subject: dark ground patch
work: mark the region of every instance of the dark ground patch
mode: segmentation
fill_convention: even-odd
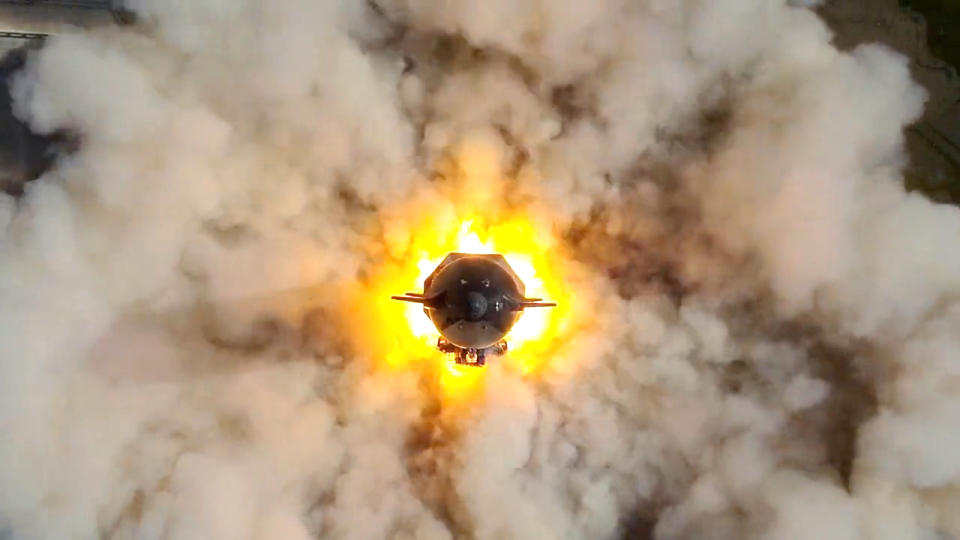
[[[914,11],[922,15],[926,21],[927,27],[927,45],[931,53],[936,57],[950,64],[956,69],[960,69],[960,0],[900,0],[901,7]]]
[[[909,57],[912,77],[928,91],[923,117],[905,130],[906,147],[909,153],[909,163],[902,172],[907,189],[919,191],[938,202],[960,204],[960,75],[960,0],[827,0],[817,11],[835,33],[834,43],[841,49],[847,50],[864,43],[882,43]]]
[[[54,138],[42,136],[33,132],[14,114],[10,92],[10,88],[16,76],[22,69],[26,63],[29,51],[40,46],[40,42],[31,40],[22,47],[9,52],[0,59],[0,191],[17,196],[22,194],[25,183],[36,178],[51,166],[54,160]]]

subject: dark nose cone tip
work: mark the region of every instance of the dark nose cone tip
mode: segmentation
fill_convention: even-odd
[[[467,295],[468,318],[472,321],[480,321],[486,313],[488,306],[488,302],[484,295],[475,291],[471,291]]]

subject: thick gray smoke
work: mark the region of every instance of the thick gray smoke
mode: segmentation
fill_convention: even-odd
[[[14,86],[16,109],[38,131],[71,130],[83,143],[17,199],[0,194],[0,535],[18,539],[261,540],[411,538],[911,539],[960,538],[960,250],[960,212],[903,190],[901,128],[921,114],[925,93],[910,80],[905,58],[876,45],[838,53],[824,24],[802,3],[779,0],[378,0],[215,0],[171,2],[140,0],[138,26],[52,37]],[[481,396],[455,409],[444,407],[428,372],[384,369],[362,336],[383,333],[343,291],[363,289],[382,266],[415,260],[406,250],[422,209],[449,216],[466,198],[491,212],[526,212],[554,225],[557,266],[566,266],[584,318],[560,340],[540,377],[525,376],[504,361],[490,364]],[[460,179],[450,158],[464,144],[488,148],[479,180]]]

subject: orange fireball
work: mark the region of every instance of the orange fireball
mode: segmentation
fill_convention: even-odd
[[[415,264],[418,275],[390,280],[394,287],[392,292],[418,290],[449,253],[484,254],[501,253],[526,287],[525,296],[550,299],[558,303],[557,309],[546,310],[526,309],[508,334],[509,352],[503,360],[528,374],[539,366],[537,358],[548,350],[559,334],[561,322],[570,312],[572,297],[563,285],[555,264],[551,264],[548,252],[551,243],[546,234],[538,232],[531,223],[520,219],[509,220],[495,225],[484,225],[477,219],[466,219],[459,223],[452,234],[439,234],[433,230],[414,231],[411,252],[419,255]],[[407,365],[410,357],[436,356],[434,352],[440,334],[419,303],[389,305],[390,297],[386,295],[377,301],[385,304],[384,309],[390,312],[402,311],[405,328],[392,328],[399,340],[410,340],[391,353],[392,365]]]

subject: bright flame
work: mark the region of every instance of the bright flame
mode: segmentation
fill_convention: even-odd
[[[525,310],[507,337],[511,358],[521,360],[521,368],[528,373],[538,366],[533,352],[538,350],[542,352],[557,335],[560,321],[569,310],[571,296],[564,288],[548,257],[547,248],[548,242],[543,241],[531,223],[519,220],[486,227],[478,225],[476,219],[467,219],[460,224],[454,237],[446,242],[438,242],[434,248],[421,250],[422,256],[417,265],[420,272],[415,282],[406,288],[417,291],[422,290],[424,281],[450,251],[475,254],[498,253],[502,254],[526,287],[525,296],[548,299],[558,302],[558,308],[534,308]],[[407,321],[414,335],[434,346],[440,335],[419,304],[410,304],[406,309]]]
[[[506,356],[489,358],[489,362],[504,362],[508,368],[527,374],[537,373],[564,332],[572,311],[573,294],[565,287],[555,255],[549,251],[552,243],[548,231],[539,230],[529,219],[517,218],[490,225],[478,218],[458,220],[453,223],[435,223],[429,215],[420,228],[410,231],[398,263],[385,265],[362,293],[365,299],[352,304],[362,306],[356,326],[373,332],[359,335],[364,347],[377,353],[388,369],[436,369],[443,393],[448,397],[471,395],[482,384],[484,369],[456,365],[450,356],[439,352],[435,346],[440,335],[419,304],[398,302],[390,299],[391,295],[422,291],[425,280],[450,252],[502,254],[526,286],[525,295],[556,302],[558,307],[526,309],[507,337],[509,351]]]

